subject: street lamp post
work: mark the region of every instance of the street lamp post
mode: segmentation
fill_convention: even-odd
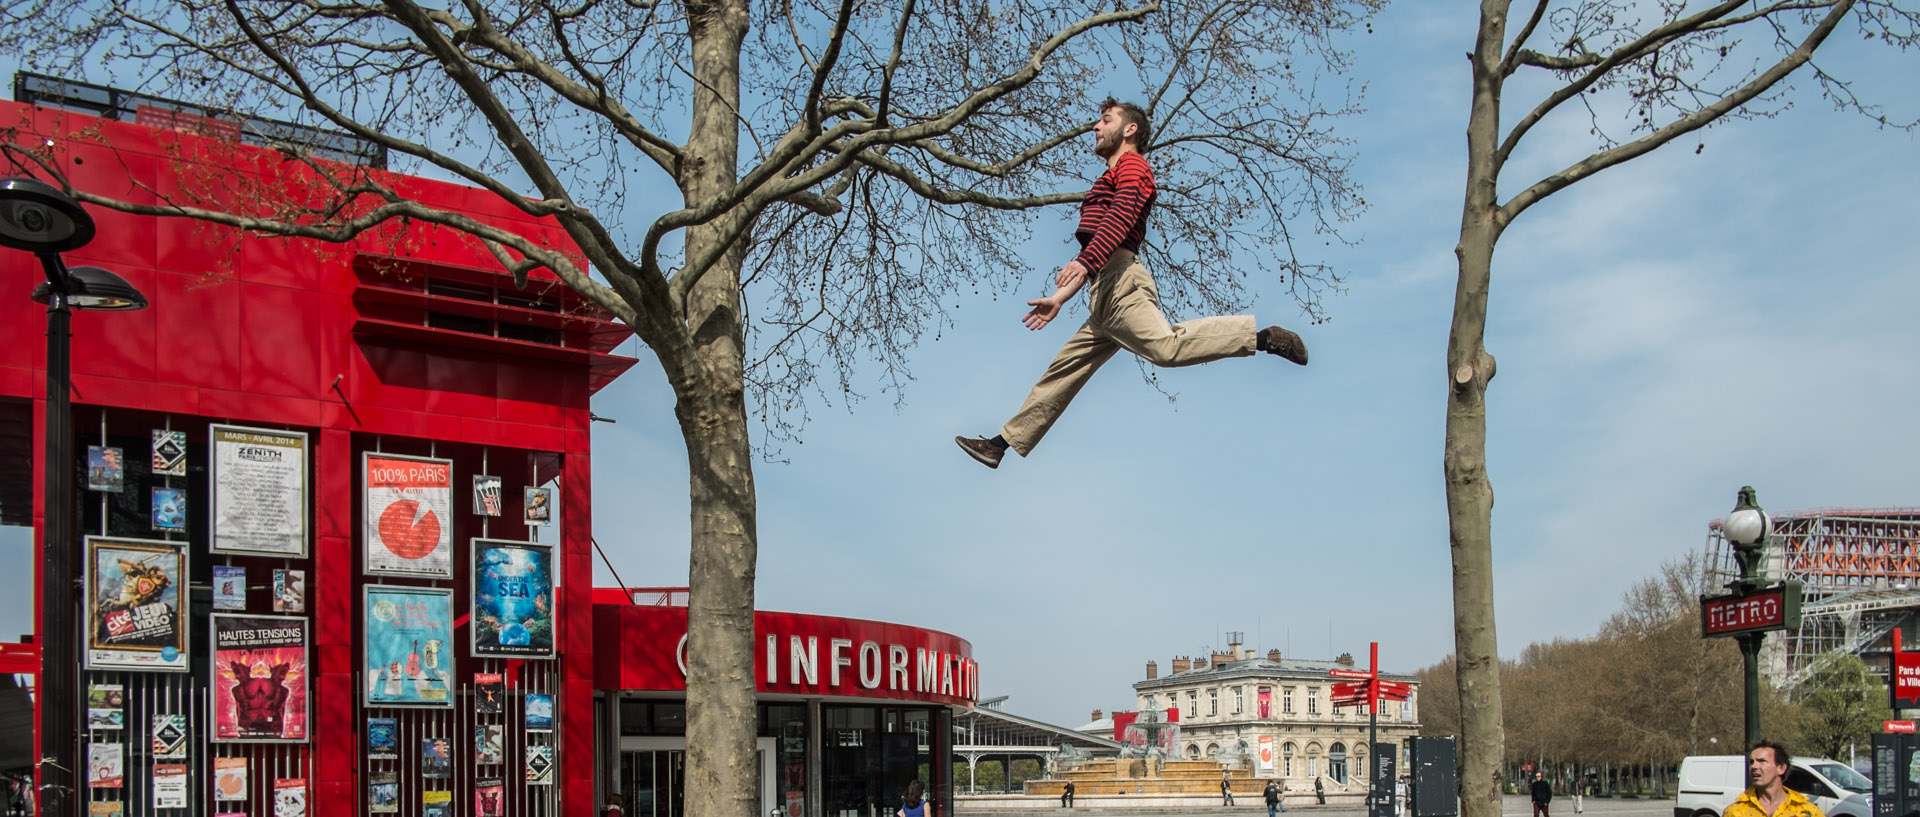
[[[47,307],[48,340],[46,366],[45,469],[42,565],[41,675],[35,684],[41,722],[37,801],[42,815],[78,815],[78,684],[76,612],[80,594],[74,587],[71,412],[70,395],[70,326],[72,309],[127,310],[144,308],[148,302],[139,291],[111,272],[94,267],[67,268],[59,254],[85,246],[95,235],[94,221],[77,202],[54,187],[29,177],[0,178],[0,246],[35,253],[47,278],[31,296]]]
[[[1771,520],[1757,504],[1755,489],[1745,485],[1739,492],[1736,506],[1723,525],[1723,533],[1733,549],[1740,576],[1732,585],[1738,594],[1749,594],[1761,589],[1763,582],[1760,572],[1760,564]],[[1749,748],[1758,742],[1760,730],[1758,676],[1758,653],[1766,631],[1755,631],[1737,636],[1743,660],[1745,712],[1745,747]]]

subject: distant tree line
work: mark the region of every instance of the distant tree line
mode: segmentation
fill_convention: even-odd
[[[1697,555],[1664,564],[1658,574],[1635,585],[1593,637],[1530,644],[1516,660],[1501,661],[1507,778],[1523,788],[1522,766],[1541,770],[1559,791],[1569,791],[1581,776],[1588,776],[1598,792],[1667,796],[1671,774],[1686,755],[1742,753],[1744,710],[1741,657],[1735,640],[1701,637],[1699,603],[1705,573]],[[1854,655],[1829,656],[1806,684],[1784,692],[1761,683],[1762,736],[1783,740],[1795,754],[1848,760],[1851,748],[1866,755],[1868,738],[1890,714],[1884,682]],[[1423,736],[1459,734],[1455,657],[1421,670]]]

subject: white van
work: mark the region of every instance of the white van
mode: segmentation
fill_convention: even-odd
[[[1785,782],[1786,788],[1804,794],[1829,817],[1870,817],[1872,812],[1871,781],[1844,764],[1833,760],[1793,757]],[[1716,817],[1745,790],[1748,781],[1744,756],[1696,756],[1684,758],[1680,766],[1678,795],[1674,817]]]

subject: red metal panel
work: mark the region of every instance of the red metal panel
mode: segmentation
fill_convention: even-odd
[[[596,812],[593,799],[594,776],[593,687],[591,678],[563,680],[559,704],[560,732],[559,767],[562,814],[590,817]]]
[[[561,430],[539,426],[494,422],[469,418],[460,420],[459,439],[472,443],[503,446],[553,452],[560,451],[565,438]]]
[[[320,299],[310,294],[282,287],[242,283],[241,288],[241,380],[243,390],[252,393],[314,398],[328,385],[320,376],[318,346],[327,339],[322,328],[328,316],[313,308]]]
[[[347,254],[343,248],[304,240],[269,237],[243,236],[239,244],[239,279],[248,283],[286,287],[312,292],[322,292],[325,278],[334,277],[323,273],[339,268]]]
[[[30,367],[37,370],[45,368],[46,322],[44,309],[24,297],[46,278],[38,262],[29,254],[0,249],[0,292],[7,293],[6,319],[0,321],[0,366]]]
[[[128,407],[157,412],[197,413],[200,400],[199,390],[191,387],[160,384],[145,381],[77,374],[73,376],[72,395],[75,404],[89,404],[116,407]],[[44,379],[44,371],[35,372],[36,379]]]
[[[436,354],[427,357],[424,409],[431,412],[475,418],[491,418],[496,416],[494,362],[482,355],[469,352],[436,350]]]
[[[144,380],[154,380],[155,370],[154,340],[155,322],[152,310],[129,312],[94,312],[75,310],[73,316],[72,370],[76,374],[92,374]],[[155,276],[151,269],[140,267],[116,267],[113,271],[143,293],[155,289]]]
[[[195,275],[164,271],[156,276],[154,288],[147,291],[156,325],[157,344],[156,379],[167,382],[230,389],[240,389],[240,289],[236,281],[206,281]]]
[[[357,412],[365,407],[382,407],[420,411],[425,406],[426,354],[419,349],[404,349],[382,343],[359,342],[354,345],[362,352],[357,358],[350,358],[350,367],[342,384]]]
[[[319,424],[322,405],[319,401],[215,389],[201,389],[199,413],[216,418],[228,418],[241,422],[263,422],[313,427]]]
[[[537,424],[548,426],[561,426],[564,421],[562,408],[554,402],[555,395],[563,391],[569,381],[578,381],[578,375],[570,377],[554,368],[502,360],[497,365],[498,418],[509,422]]]

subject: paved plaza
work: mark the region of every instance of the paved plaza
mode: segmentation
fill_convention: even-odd
[[[1257,797],[1239,797],[1235,807],[1207,806],[1168,808],[1078,805],[1070,811],[1074,815],[1137,815],[1141,817],[1158,817],[1255,814],[1265,815],[1265,804]],[[1633,799],[1585,798],[1581,817],[1673,817],[1674,799]],[[1055,808],[1010,808],[970,804],[963,797],[954,811],[964,817],[995,817],[999,815],[1017,815],[1067,814],[1066,810]],[[1364,817],[1366,810],[1363,805],[1331,805],[1323,806],[1290,804],[1287,813],[1291,817]],[[1502,817],[1531,817],[1530,801],[1525,795],[1503,797]],[[1556,798],[1551,805],[1551,817],[1575,817],[1572,798]]]

